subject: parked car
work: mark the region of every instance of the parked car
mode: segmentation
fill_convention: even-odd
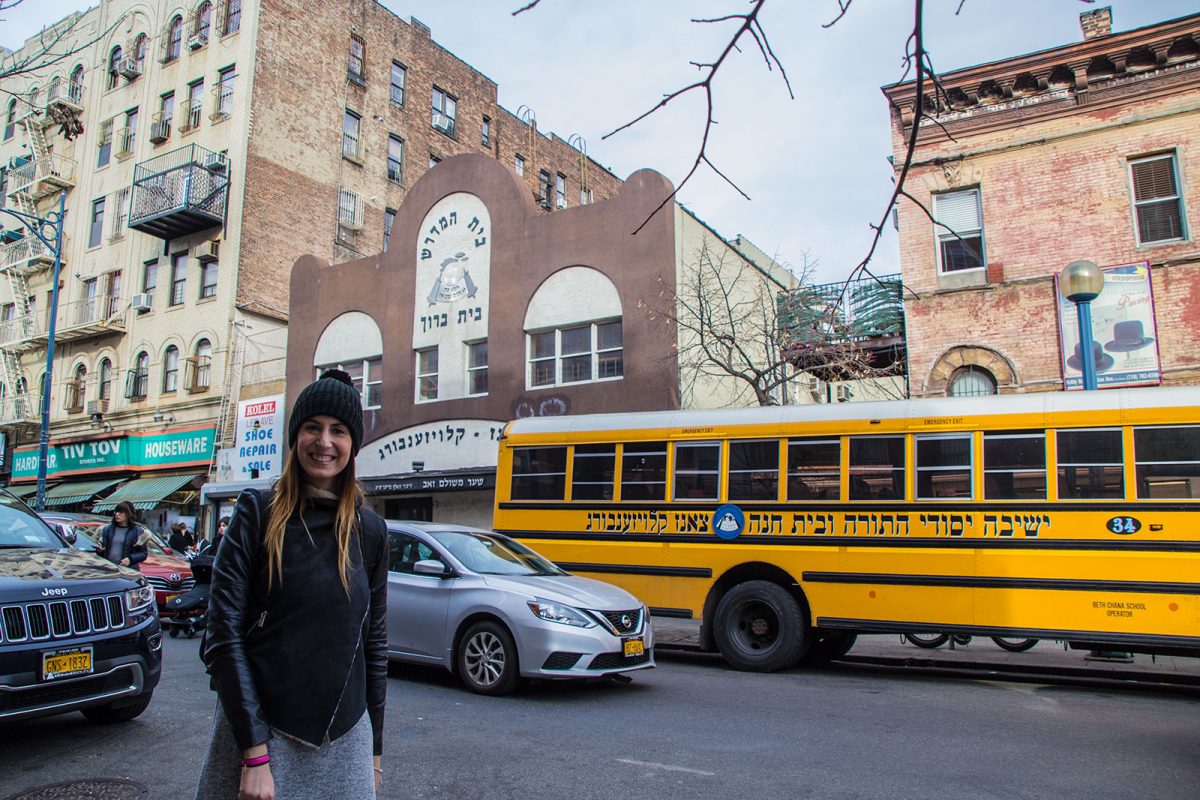
[[[169,600],[190,590],[195,583],[189,562],[163,547],[160,539],[152,534],[147,543],[148,556],[138,567],[155,591],[156,605],[161,615],[165,612]],[[71,512],[44,512],[40,516],[59,531],[70,544],[77,549],[94,552],[99,550],[100,533],[102,528],[111,522],[111,518],[97,515]]]
[[[654,667],[653,634],[647,608],[636,597],[613,585],[569,574],[519,542],[491,531],[429,522],[389,521],[388,658],[418,664],[439,664],[456,673],[470,691],[494,695],[512,692],[522,678],[572,679],[608,677]]]
[[[122,722],[136,717],[148,707],[161,673],[161,633],[152,590],[143,574],[118,566],[97,555],[67,547],[57,533],[13,495],[0,490],[0,721],[52,715],[79,710],[92,722]]]

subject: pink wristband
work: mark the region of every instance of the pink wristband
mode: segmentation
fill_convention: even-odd
[[[257,757],[247,758],[242,760],[242,766],[247,768],[260,766],[270,763],[270,757],[268,753]]]

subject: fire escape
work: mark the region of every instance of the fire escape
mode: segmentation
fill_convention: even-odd
[[[224,224],[228,194],[230,164],[227,156],[193,144],[161,155],[140,164],[135,167],[128,227],[165,240],[171,240]]]

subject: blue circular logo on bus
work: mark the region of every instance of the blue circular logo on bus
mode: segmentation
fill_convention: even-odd
[[[712,530],[720,538],[726,540],[733,540],[741,534],[745,526],[745,517],[743,512],[737,505],[727,504],[718,507],[714,513],[712,520]]]

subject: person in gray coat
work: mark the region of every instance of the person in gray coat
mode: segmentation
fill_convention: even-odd
[[[114,563],[140,571],[139,564],[147,558],[148,552],[146,543],[149,537],[149,532],[136,522],[136,511],[130,502],[124,501],[117,505],[113,512],[112,522],[101,530],[101,554]]]

